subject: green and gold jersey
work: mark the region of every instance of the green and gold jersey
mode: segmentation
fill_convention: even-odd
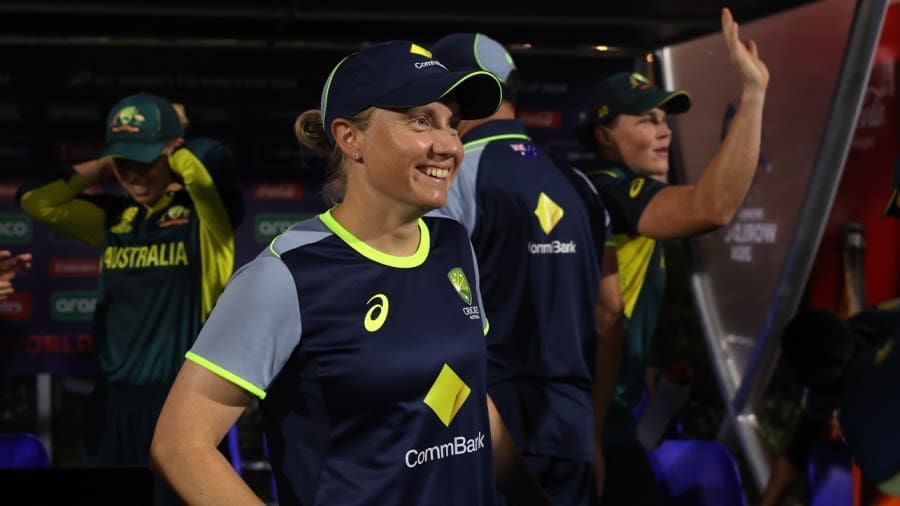
[[[662,244],[655,240],[638,234],[638,224],[644,209],[665,184],[649,178],[638,176],[622,166],[611,164],[607,168],[585,172],[600,193],[611,219],[614,243],[617,250],[619,272],[626,317],[626,334],[615,401],[627,407],[636,406],[644,386],[644,376],[648,363],[653,337],[661,308],[666,278],[666,270]]]
[[[103,377],[109,382],[133,385],[165,385],[173,380],[183,361],[184,354],[195,338],[233,270],[235,246],[231,211],[243,208],[236,193],[218,189],[209,169],[225,160],[226,147],[205,138],[173,152],[169,158],[170,166],[183,182],[172,186],[164,197],[150,210],[125,195],[104,194],[86,195],[87,182],[71,168],[64,177],[47,182],[29,184],[20,189],[16,199],[24,212],[63,235],[81,240],[101,250],[99,288],[93,326],[95,351]]]

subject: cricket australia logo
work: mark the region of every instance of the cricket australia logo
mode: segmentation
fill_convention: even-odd
[[[463,310],[464,314],[471,319],[481,319],[478,305],[472,305],[473,298],[469,283],[462,269],[457,267],[448,272],[448,278],[451,284],[461,298],[467,305]]]
[[[116,133],[122,132],[135,133],[139,132],[142,125],[146,119],[135,106],[126,106],[117,112],[113,117],[111,126],[111,130]]]

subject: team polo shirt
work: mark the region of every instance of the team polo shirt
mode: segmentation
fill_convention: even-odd
[[[258,396],[281,505],[356,505],[367,504],[492,505],[495,498],[485,377],[487,320],[482,310],[474,255],[463,227],[447,217],[427,216],[418,221],[421,238],[418,250],[410,257],[394,257],[376,251],[344,229],[328,212],[295,225],[276,238],[258,257],[237,270],[186,358]]]
[[[585,171],[600,194],[612,221],[613,239],[616,245],[620,280],[625,307],[626,331],[623,353],[614,401],[622,406],[629,408],[637,404],[644,386],[644,378],[651,350],[652,341],[661,308],[666,278],[665,260],[661,243],[638,233],[638,223],[644,210],[653,198],[666,185],[653,179],[639,176],[622,166],[608,163],[602,169]]]
[[[521,452],[590,462],[593,438],[592,379],[595,343],[594,309],[597,299],[600,261],[596,241],[602,246],[607,221],[599,200],[585,178],[570,168],[560,168],[531,141],[520,121],[506,120],[483,124],[464,135],[465,156],[443,211],[463,223],[470,234],[482,274],[481,285],[486,310],[491,317],[491,331],[487,338],[489,354],[489,391]]]

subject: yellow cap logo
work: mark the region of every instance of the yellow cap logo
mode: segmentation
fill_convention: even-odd
[[[426,395],[424,403],[432,409],[445,426],[449,426],[472,391],[448,364],[444,363],[441,371]]]
[[[564,215],[564,210],[549,197],[545,193],[541,192],[538,198],[538,201],[534,213],[537,217],[540,225],[545,234],[549,235],[550,233],[561,220]]]
[[[650,83],[647,77],[639,73],[635,72],[636,73],[632,73],[629,79],[629,82],[632,88],[642,88],[649,87]]]
[[[432,53],[428,50],[416,44],[411,44],[410,53],[418,55],[430,59],[432,58]]]
[[[114,115],[111,127],[111,130],[116,133],[124,131],[131,133],[136,133],[140,131],[140,126],[144,123],[146,119],[135,106],[126,106],[120,110]]]
[[[604,105],[603,105],[598,109],[597,114],[597,116],[600,120],[609,114],[609,110],[608,106]]]

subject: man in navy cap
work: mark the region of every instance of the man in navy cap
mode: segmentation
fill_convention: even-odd
[[[432,47],[436,58],[452,70],[487,70],[503,82],[503,103],[495,114],[480,120],[460,121],[459,130],[466,153],[457,179],[442,211],[460,220],[468,230],[481,266],[481,286],[487,313],[491,315],[492,331],[487,336],[489,356],[489,391],[525,458],[556,505],[588,505],[597,498],[593,467],[595,418],[601,421],[612,393],[623,334],[621,297],[614,249],[604,246],[608,218],[592,185],[572,168],[559,166],[531,140],[523,123],[515,118],[516,92],[520,77],[512,57],[500,43],[481,33],[455,33],[442,38]]]

